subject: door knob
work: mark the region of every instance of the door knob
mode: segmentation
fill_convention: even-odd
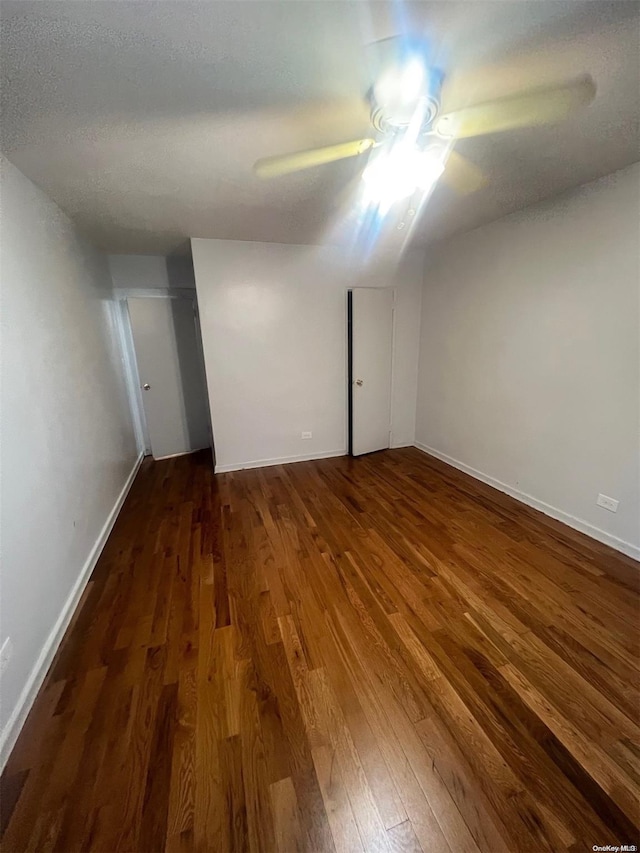
[[[143,385],[143,389],[145,390],[149,390],[150,388],[150,384],[146,383]]]
[[[363,384],[363,380],[361,379],[357,379],[356,378],[355,383],[358,386],[362,386]]]

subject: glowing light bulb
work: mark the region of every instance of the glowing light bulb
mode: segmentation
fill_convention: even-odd
[[[422,152],[416,152],[416,160],[415,164],[416,172],[416,183],[419,188],[425,191],[429,190],[437,181],[444,171],[445,165],[441,156],[434,152],[429,150]]]
[[[420,59],[414,58],[405,64],[397,66],[393,66],[384,72],[374,88],[376,101],[382,105],[403,105],[416,103],[423,94],[426,74],[424,64]]]
[[[370,200],[387,207],[413,194],[418,188],[424,191],[430,190],[445,169],[441,158],[436,153],[429,151],[422,152],[417,149],[398,146],[387,153],[379,156],[364,170],[362,178],[366,188],[366,194]]]

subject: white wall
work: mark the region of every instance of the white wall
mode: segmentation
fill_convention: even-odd
[[[381,285],[390,284],[396,287],[392,396],[392,447],[410,446],[414,444],[416,419],[421,310],[425,255],[423,251],[414,249],[405,253],[397,270],[390,280],[386,280],[383,273]]]
[[[412,444],[414,436],[419,325],[423,253],[408,252],[397,271],[378,267],[367,273],[354,273],[344,254],[334,248],[217,240],[192,239],[192,245],[216,454],[216,470],[231,470],[255,464],[343,454],[346,450],[346,291],[348,286],[397,286],[398,294],[394,364],[393,445]],[[301,431],[313,431],[312,440],[301,440]]]
[[[423,298],[416,438],[420,445],[520,494],[543,510],[631,554],[640,555],[640,447],[639,302],[640,280],[640,167],[636,165],[565,195],[458,237],[428,253]],[[620,500],[617,515],[595,505],[599,492]]]
[[[15,651],[1,679],[0,754],[5,759],[95,560],[102,535],[138,458],[125,390],[121,376],[121,357],[114,343],[110,281],[105,259],[84,243],[61,210],[15,168],[2,159],[1,271],[2,275],[1,430],[1,580],[0,643],[10,636]]]

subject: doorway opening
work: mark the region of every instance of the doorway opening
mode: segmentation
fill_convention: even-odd
[[[348,451],[350,456],[357,456],[388,448],[391,441],[391,404],[394,292],[392,288],[353,288],[347,292],[348,414]]]
[[[196,296],[194,291],[184,293],[129,295],[122,301],[121,316],[124,326],[124,337],[129,339],[129,354],[131,362],[132,406],[146,454],[158,459],[190,453],[205,448],[213,448],[213,442]]]

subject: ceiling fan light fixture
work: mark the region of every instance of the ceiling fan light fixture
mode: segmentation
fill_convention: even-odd
[[[428,149],[418,153],[416,160],[416,183],[418,188],[426,192],[432,188],[443,173],[445,168],[445,163],[442,154],[432,149]]]
[[[406,128],[412,121],[417,113],[421,113],[424,125],[429,124],[438,113],[443,74],[441,70],[434,66],[431,46],[426,39],[398,36],[376,42],[372,47],[377,55],[375,81],[368,95],[371,104],[372,122],[379,131],[385,132],[390,128]]]
[[[399,146],[386,153],[378,155],[365,169],[362,176],[367,197],[373,202],[387,207],[411,195],[418,189],[428,191],[433,187],[444,170],[444,164],[441,157],[431,150],[421,151],[417,149],[406,150],[403,146]]]
[[[401,105],[414,104],[423,96],[426,78],[426,70],[422,61],[417,57],[413,57],[403,65],[390,67],[384,72],[374,86],[374,96],[379,105]]]

